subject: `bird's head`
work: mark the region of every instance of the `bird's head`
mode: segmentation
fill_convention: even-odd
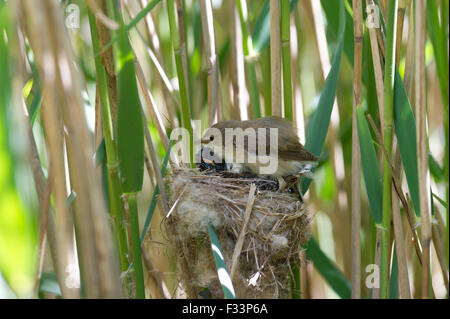
[[[202,136],[201,141],[202,146],[206,147],[212,151],[217,159],[225,159],[224,152],[225,140],[226,142],[225,135],[225,129],[234,129],[240,126],[241,121],[228,120],[230,121],[225,121],[217,123],[208,128]]]

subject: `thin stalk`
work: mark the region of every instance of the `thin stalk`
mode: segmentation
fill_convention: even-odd
[[[242,34],[241,30],[241,26],[239,22],[239,14],[236,6],[236,2],[232,2],[232,10],[233,12],[231,37],[232,41],[232,59],[231,78],[233,89],[233,106],[239,110],[239,120],[248,120],[250,111],[246,102],[244,99],[244,94],[246,93],[245,78],[245,72]]]
[[[293,21],[293,25],[291,30],[292,34],[291,39],[291,44],[292,70],[293,70],[292,75],[293,86],[295,94],[294,99],[293,116],[295,120],[294,122],[297,129],[297,133],[300,139],[301,143],[305,143],[305,125],[303,107],[302,92],[300,80],[300,67],[299,46],[300,40],[301,42],[300,33],[297,29],[300,29],[300,13],[301,7],[297,6],[294,10]],[[300,271],[304,271],[302,267]]]
[[[388,7],[388,13],[385,62],[384,95],[384,123],[383,132],[384,146],[387,151],[387,156],[391,159],[393,134],[393,123],[394,97],[393,93],[394,87],[395,53],[397,14],[398,0],[390,0]],[[381,244],[380,295],[382,299],[388,298],[389,282],[390,238],[391,206],[391,182],[392,172],[387,160],[383,156],[383,168],[382,226]]]
[[[171,297],[168,291],[167,286],[162,277],[162,273],[155,266],[147,252],[142,248],[142,254],[144,263],[150,275],[149,280],[151,287],[151,298],[156,299],[170,299]]]
[[[300,284],[300,298],[305,299],[309,299],[311,298],[310,287],[310,276],[308,270],[308,266],[307,257],[305,251],[300,251],[300,276],[299,280]]]
[[[450,202],[449,193],[449,167],[450,163],[449,150],[449,137],[449,112],[448,89],[448,67],[447,68],[446,73],[447,77],[446,81],[447,85],[447,101],[443,103],[445,108],[444,121],[445,143],[444,167],[443,171],[446,178],[446,202],[449,203]],[[441,1],[441,27],[442,29],[440,42],[444,44],[441,48],[446,48],[445,56],[447,57],[445,60],[448,66],[448,59],[449,52],[447,44],[448,38],[449,9],[447,1]],[[446,250],[446,260],[449,261],[449,231],[450,227],[449,218],[449,206],[446,209],[446,238],[445,242]],[[442,91],[442,85],[441,88]]]
[[[377,96],[380,122],[380,127],[383,128],[384,124],[384,96],[383,90],[384,84],[382,64],[380,53],[379,44],[378,46],[377,36],[375,28],[369,28],[369,33],[371,48],[373,64],[375,80]],[[374,5],[374,0],[366,0],[366,5]],[[383,133],[382,129],[381,131],[382,135]]]
[[[282,92],[281,85],[281,43],[280,20],[280,0],[270,0],[270,62],[271,72],[270,76],[271,80],[272,111],[272,115],[282,116],[281,97]],[[287,20],[286,24],[289,24],[289,20]],[[287,6],[289,8],[289,2]]]
[[[180,39],[180,45],[181,59],[185,77],[186,91],[187,97],[189,101],[189,105],[192,105],[194,103],[192,98],[194,95],[190,93],[194,86],[194,82],[187,59],[188,55],[188,48],[186,42],[187,35],[190,15],[187,9],[186,2],[185,0],[177,0],[175,5],[178,25],[178,32]],[[191,114],[195,114],[195,108],[194,110],[191,109]]]
[[[246,208],[244,214],[242,228],[238,238],[233,252],[230,272],[230,276],[232,280],[233,280],[237,270],[238,270],[238,263],[242,250],[242,248],[246,234],[246,230],[249,219],[252,212],[253,207],[255,199],[256,184],[251,184],[248,197]]]
[[[381,12],[384,18],[386,18],[388,14],[387,12],[388,8],[387,9],[388,5],[387,4],[388,0],[380,0],[377,2],[379,2],[381,10]]]
[[[72,249],[71,246],[72,222],[70,216],[69,209],[66,204],[66,178],[64,164],[64,137],[61,133],[62,117],[55,88],[57,86],[55,77],[49,78],[41,65],[39,72],[43,95],[45,93],[45,99],[42,104],[43,126],[46,133],[46,142],[47,152],[49,160],[52,164],[53,173],[52,190],[55,210],[57,249],[57,266],[54,267],[64,272],[70,264],[69,255]],[[28,36],[35,59],[39,62],[42,58],[44,54],[44,45],[48,55],[53,53],[50,49],[49,39],[47,36],[45,41],[38,42],[37,31],[36,26],[41,24],[42,30],[46,35],[48,30],[48,24],[43,22],[45,18],[44,13],[43,3],[29,2],[23,4],[25,16],[29,25],[27,37]],[[75,298],[79,297],[79,293],[74,289],[70,289],[61,281],[61,292],[63,298]],[[85,272],[91,271],[94,273],[93,267]]]
[[[147,47],[147,51],[149,54],[152,61],[155,65],[155,70],[157,82],[160,88],[164,98],[162,100],[163,104],[163,109],[167,110],[170,122],[173,123],[174,127],[178,127],[178,119],[176,113],[173,96],[173,91],[167,90],[165,86],[166,82],[165,81],[166,76],[162,66],[163,62],[162,54],[161,53],[159,37],[156,31],[156,27],[151,14],[146,14],[144,21],[145,21],[147,37],[149,41],[143,41]],[[149,5],[149,0],[139,0],[140,7],[139,9],[141,10]],[[140,34],[138,29],[135,30]]]
[[[50,165],[49,170],[49,182],[46,187],[44,200],[40,202],[40,219],[37,255],[38,257],[38,268],[36,276],[35,284],[34,289],[35,294],[38,295],[42,274],[44,260],[46,248],[47,238],[48,216],[49,215],[50,203],[52,184],[52,170]]]
[[[405,247],[405,240],[400,210],[400,199],[397,195],[395,188],[391,189],[392,197],[392,215],[394,230],[396,250],[398,265],[399,298],[404,299],[411,299],[411,294],[408,273],[406,252]],[[398,16],[396,48],[396,56],[395,60],[397,65],[399,65],[401,47],[403,36],[403,25],[407,4],[407,0],[399,0],[398,12]],[[398,147],[398,143],[395,138],[393,149],[394,164],[393,178],[399,181],[398,185],[401,185],[402,173],[402,167],[401,156]]]
[[[258,88],[256,75],[255,60],[256,59],[251,36],[249,33],[248,20],[248,14],[247,9],[246,0],[236,0],[241,26],[243,46],[244,56],[249,86],[250,102],[252,113],[253,118],[257,118],[261,117],[260,105]],[[265,114],[266,116],[271,114]]]
[[[435,59],[436,61],[438,79],[440,84],[441,94],[444,108],[448,110],[449,105],[448,88],[449,75],[448,66],[448,55],[447,50],[448,44],[448,38],[446,35],[446,26],[439,24],[438,1],[426,1],[426,7],[427,15],[429,26],[429,33],[433,46]]]
[[[379,270],[381,267],[381,242],[382,234],[383,230],[377,226],[376,227],[376,234],[375,255],[375,264],[378,268]],[[381,295],[380,288],[381,290],[381,286],[378,286],[378,288],[373,287],[372,292],[372,299],[380,299]]]
[[[114,137],[111,111],[108,102],[107,80],[105,70],[100,60],[100,56],[96,54],[100,49],[97,26],[93,14],[89,11],[88,13],[95,59],[94,60],[97,76],[97,80],[101,110],[101,115],[103,127],[103,132],[107,157],[107,169],[109,202],[110,212],[112,217],[115,236],[118,244],[121,267],[122,272],[126,271],[129,267],[127,239],[125,229],[122,227],[124,219],[120,197],[121,193],[118,171],[117,167],[118,161],[116,150],[116,144]],[[127,287],[127,282],[125,279],[124,286]]]
[[[182,51],[179,30],[177,26],[177,15],[175,5],[175,0],[168,0],[167,3],[171,39],[174,53],[177,73],[179,85],[179,89],[181,101],[182,117],[183,126],[187,129],[190,135],[190,162],[193,163],[193,152],[192,129],[190,111],[189,100],[188,96],[182,57]]]
[[[352,4],[354,25],[354,65],[353,88],[353,103],[352,126],[352,298],[357,299],[361,298],[361,241],[360,237],[361,223],[361,157],[360,153],[357,126],[356,109],[361,106],[362,61],[363,20],[362,15],[362,0],[353,0]]]
[[[415,45],[414,36],[414,12],[413,7],[411,4],[409,11],[408,21],[411,21],[411,23],[408,23],[408,35],[406,49],[405,65],[404,78],[404,84],[407,95],[409,98],[411,105],[414,111],[414,95],[413,91],[414,81],[414,49]]]
[[[169,140],[163,123],[162,118],[152,94],[148,88],[148,86],[142,67],[136,57],[135,60],[135,66],[136,74],[141,91],[144,97],[144,99],[147,105],[147,108],[151,116],[159,135],[165,150],[169,149],[168,148]],[[147,122],[143,123],[146,124]]]
[[[123,197],[125,206],[128,206],[129,210],[130,218],[131,235],[133,255],[134,269],[136,285],[136,299],[145,299],[145,288],[144,281],[142,260],[141,255],[140,233],[139,229],[138,212],[135,192],[129,194],[124,194]]]
[[[29,119],[27,116],[26,126],[28,138],[29,148],[28,156],[31,169],[38,199],[40,203],[44,202],[46,199],[46,193],[49,188],[44,176],[40,160],[36,143],[30,123]],[[47,216],[47,229],[46,236],[49,246],[51,254],[51,258],[56,275],[59,283],[62,285],[66,277],[65,269],[60,269],[60,257],[58,256],[59,250],[57,247],[58,243],[57,238],[56,225],[53,211],[50,204]],[[40,218],[43,218],[42,214]]]
[[[62,20],[57,18],[58,7],[54,2],[26,2],[29,9],[27,18],[39,16],[37,20],[32,18],[36,23],[29,29],[38,30],[48,35],[47,42],[43,41],[41,36],[28,38],[39,39],[39,43],[33,47],[36,59],[42,67],[48,64],[41,61],[61,61],[54,65],[55,74],[49,77],[44,68],[40,74],[46,79],[47,89],[46,94],[53,95],[58,98],[52,101],[57,111],[62,113],[61,129],[53,130],[52,134],[64,135],[63,124],[66,132],[67,159],[71,185],[74,190],[78,190],[74,206],[75,218],[77,231],[78,253],[83,265],[82,270],[85,276],[89,271],[90,275],[85,277],[84,286],[87,296],[111,298],[117,298],[122,295],[116,258],[114,254],[113,242],[107,218],[100,188],[92,161],[91,142],[84,112],[78,73],[75,67],[73,53],[70,49],[71,45]],[[65,188],[64,184],[54,184],[55,188]],[[42,30],[43,25],[47,26],[46,30]],[[72,232],[68,232],[66,236],[71,236]],[[96,260],[95,256],[103,256]],[[64,198],[63,206],[67,204]],[[64,164],[64,158],[61,163]]]
[[[402,42],[403,36],[402,38],[403,31],[405,12],[406,12],[407,0],[399,0],[398,9],[397,27],[396,52],[396,56],[395,60],[397,65],[399,64],[400,58],[401,48]]]
[[[109,96],[109,107],[111,114],[113,126],[113,131],[116,132],[117,128],[118,98],[118,90],[116,69],[114,56],[117,56],[117,45],[107,47],[111,40],[112,36],[116,37],[117,33],[115,30],[110,30],[101,23],[96,25],[100,44],[100,53],[101,61],[106,71]],[[102,9],[107,12],[111,19],[117,20],[119,15],[117,7],[114,2],[108,1],[101,1]],[[95,54],[100,54],[96,52]]]
[[[281,0],[281,42],[283,74],[283,88],[284,110],[284,117],[292,121],[293,119],[293,98],[292,94],[291,71],[290,43],[290,5],[289,0]]]
[[[284,82],[285,112],[285,117],[290,119],[294,122],[297,129],[297,133],[302,143],[305,143],[305,129],[303,113],[303,108],[299,71],[299,33],[296,26],[300,26],[299,13],[299,9],[293,11],[294,12],[291,23],[289,27],[289,43],[290,57],[291,59],[288,71],[283,70],[283,76],[285,77],[286,71],[291,75],[292,87],[290,82],[288,83],[291,92],[286,92],[286,82]],[[292,269],[294,276],[292,283],[292,299],[299,299],[308,297],[307,290],[308,290],[307,285],[308,279],[307,266],[303,259],[307,258],[300,253],[298,263],[294,264]],[[283,45],[286,38],[283,34],[285,26],[284,20],[287,19],[291,20],[288,13],[287,18],[286,16],[285,7],[282,2],[282,37]],[[286,98],[288,94],[292,95],[292,90],[294,90],[294,96],[290,99],[291,109]],[[285,50],[283,46],[283,67],[285,66]],[[292,118],[288,117],[291,111]],[[292,66],[292,73],[291,70],[291,64]]]
[[[405,246],[405,240],[400,210],[399,199],[396,195],[395,189],[392,189],[392,212],[394,231],[398,264],[399,292],[399,298],[404,299],[411,299],[411,294],[408,273],[407,262],[407,258]],[[393,174],[395,174],[394,178],[401,182],[402,174],[402,165],[401,158],[397,143],[395,143],[394,148],[394,164],[395,169]]]
[[[178,98],[174,93],[174,89],[170,81],[168,76],[165,71],[163,66],[160,62],[160,58],[156,56],[157,52],[152,48],[148,44],[142,34],[137,30],[136,30],[146,48],[146,50],[150,59],[153,63],[155,67],[155,71],[158,84],[160,87],[164,97],[165,102],[167,107],[166,107],[171,123],[173,127],[178,127],[178,119],[175,108],[180,109],[180,104]]]
[[[338,194],[334,199],[335,213],[331,215],[333,224],[338,225],[334,234],[336,243],[340,243],[336,247],[338,260],[342,260],[344,267],[344,273],[351,278],[351,258],[349,248],[351,244],[351,238],[348,220],[350,219],[348,205],[349,207],[349,198],[347,198],[345,169],[342,145],[338,136],[340,119],[337,98],[335,98],[333,104],[328,135],[327,136],[327,143],[332,150],[329,152],[330,162],[332,165],[334,177],[337,183]],[[302,2],[306,8],[311,12],[310,16],[314,24],[315,38],[321,69],[322,80],[325,81],[331,68],[328,45],[326,37],[325,26],[321,6],[319,1],[311,0],[306,2]]]
[[[445,227],[441,222],[442,222],[439,211],[436,214],[439,224],[435,223],[432,224],[432,238],[439,264],[440,264],[442,276],[443,278],[444,284],[447,290],[447,294],[449,291],[449,286],[448,271],[447,262],[445,258],[445,250],[443,246],[442,240],[445,236],[443,232],[444,230],[439,229],[441,225]]]
[[[86,3],[91,12],[94,14],[96,19],[97,19],[104,25],[108,28],[112,30],[116,30],[119,28],[119,24],[114,20],[110,19],[107,15],[106,16],[95,0],[87,0]]]
[[[431,235],[432,237],[430,208],[429,204],[430,184],[428,168],[428,153],[427,144],[428,144],[426,127],[427,115],[426,111],[425,62],[425,1],[419,0],[415,2],[415,33],[416,37],[415,46],[415,88],[416,130],[418,145],[417,149],[419,178],[419,190],[422,195],[420,199],[420,208],[422,247],[422,298],[430,298],[431,246]]]
[[[301,275],[300,268],[299,264],[295,264],[293,267],[292,272],[293,270],[294,277],[292,281],[292,299],[301,299]]]
[[[208,68],[207,76],[208,78],[208,96],[209,118],[209,125],[213,124],[216,118],[218,122],[222,122],[222,102],[220,77],[218,59],[216,52],[215,36],[211,0],[200,0],[200,13],[202,21],[202,26],[204,46],[206,52],[206,56]]]
[[[443,122],[445,138],[445,149],[443,169],[444,175],[446,179],[445,183],[446,195],[446,200],[449,204],[449,96],[448,86],[449,80],[448,61],[448,1],[441,1],[441,6],[440,11],[441,15],[440,24],[438,14],[437,2],[431,0],[428,4],[427,12],[430,12],[430,19],[429,23],[432,24],[436,34],[432,37],[438,76],[441,91],[441,95],[444,108],[444,118]],[[449,259],[449,223],[447,221],[446,248],[447,260]],[[449,209],[447,206],[446,210],[447,220],[449,220]]]
[[[161,171],[158,161],[157,156],[147,124],[147,120],[144,112],[142,109],[142,113],[144,125],[145,138],[147,145],[149,149],[150,157],[153,169],[153,173],[156,175],[156,179],[162,199],[163,209],[163,214],[166,215],[169,210],[168,198]],[[169,152],[169,150],[167,147],[166,151]]]

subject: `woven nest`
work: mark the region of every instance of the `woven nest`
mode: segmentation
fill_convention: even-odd
[[[228,271],[230,271],[233,253],[244,224],[244,216],[252,182],[256,185],[255,198],[247,225],[241,252],[238,258],[236,270],[232,280],[237,298],[288,298],[291,291],[292,265],[298,264],[301,247],[310,237],[310,224],[311,220],[299,195],[291,192],[278,192],[278,181],[257,177],[240,176],[208,171],[201,172],[195,169],[175,168],[166,179],[169,195],[169,203],[175,207],[166,222],[171,224],[171,229],[176,235],[170,237],[180,252],[179,271],[185,275],[180,279],[186,291],[191,290],[197,295],[192,296],[188,293],[188,297],[197,298],[199,293],[207,287],[211,298],[224,298],[212,253],[208,233],[208,223],[212,224],[218,236]]]

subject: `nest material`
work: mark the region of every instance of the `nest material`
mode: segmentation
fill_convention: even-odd
[[[213,225],[217,233],[228,269],[230,272],[233,253],[244,223],[244,215],[252,182],[257,186],[254,202],[237,267],[233,280],[233,285],[238,298],[284,298],[289,297],[292,272],[291,265],[298,263],[299,253],[302,244],[306,243],[310,236],[310,219],[303,202],[297,194],[275,191],[278,187],[276,181],[255,177],[225,176],[216,172],[201,172],[193,169],[175,168],[167,179],[171,206],[176,205],[168,221],[176,234],[173,240],[180,250],[180,257],[185,259],[181,264],[187,265],[189,275],[182,278],[183,286],[193,288],[197,293],[207,287],[213,298],[223,298],[223,293],[218,279],[208,234],[208,222]]]

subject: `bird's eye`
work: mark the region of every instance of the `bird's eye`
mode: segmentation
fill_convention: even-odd
[[[214,156],[214,151],[210,151],[210,156]]]
[[[212,134],[210,137],[210,141],[213,141],[214,140],[214,136]]]

